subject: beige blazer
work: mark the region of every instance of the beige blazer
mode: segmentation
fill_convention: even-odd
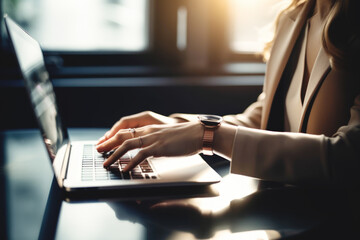
[[[270,131],[266,129],[273,129],[270,125],[284,117],[271,114],[279,103],[275,96],[289,59],[290,55],[308,17],[313,8],[315,1],[311,0],[281,17],[267,67],[263,91],[256,102],[250,106],[241,114],[224,116],[224,120],[231,124],[238,125],[232,152],[231,172],[268,180],[294,184],[324,184],[347,185],[360,183],[360,75],[331,68],[329,58],[323,49],[320,49],[311,74],[304,100],[299,129],[297,133]],[[178,117],[190,119],[183,115],[172,115]]]

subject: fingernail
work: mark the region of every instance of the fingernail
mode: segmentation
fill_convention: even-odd
[[[108,165],[106,160],[103,164],[104,169],[105,168],[108,168]]]

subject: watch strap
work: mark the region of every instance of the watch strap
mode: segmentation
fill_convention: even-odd
[[[205,125],[204,129],[203,140],[203,146],[202,150],[203,154],[208,155],[213,155],[213,146],[214,132],[215,128],[207,128]]]

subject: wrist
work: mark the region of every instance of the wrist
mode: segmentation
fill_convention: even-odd
[[[213,155],[213,147],[215,131],[218,129],[222,122],[222,117],[214,115],[199,115],[198,118],[200,122],[203,127],[202,148],[202,153],[206,155]]]

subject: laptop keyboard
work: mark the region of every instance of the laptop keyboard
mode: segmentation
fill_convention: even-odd
[[[95,145],[87,144],[84,145],[82,161],[82,172],[81,177],[82,181],[93,181],[114,180],[125,179],[123,180],[138,179],[157,179],[158,177],[148,161],[147,159],[141,163],[129,172],[123,172],[122,169],[130,162],[132,157],[132,153],[127,153],[113,164],[107,169],[103,168],[103,163],[110,154],[103,154],[96,152]]]

